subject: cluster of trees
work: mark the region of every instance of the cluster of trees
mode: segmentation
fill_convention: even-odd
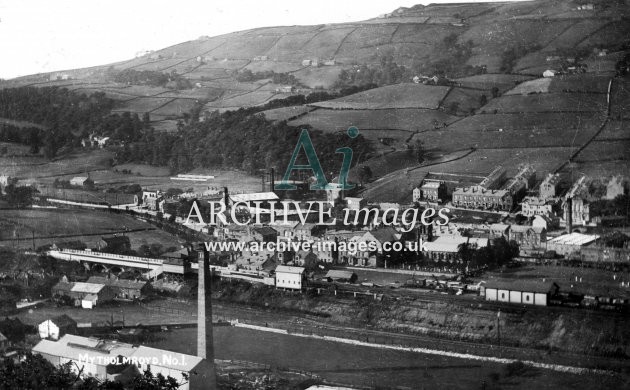
[[[142,139],[132,145],[127,144],[117,149],[117,162],[135,161],[160,166],[168,166],[172,172],[187,171],[196,168],[237,168],[253,174],[264,168],[275,167],[281,171],[287,166],[297,142],[301,129],[289,126],[284,122],[276,123],[266,120],[263,115],[255,115],[255,111],[243,109],[221,113],[215,112],[206,117],[203,122],[191,120],[187,123],[182,123],[178,132],[156,136],[153,131],[146,132]],[[310,135],[325,173],[339,171],[342,157],[334,151],[341,146],[351,147],[356,155],[367,155],[373,151],[369,143],[361,136],[351,140],[344,134],[325,134],[316,130],[311,130]]]
[[[380,63],[377,65],[361,65],[350,70],[342,70],[339,75],[338,79],[335,84],[335,88],[341,88],[353,86],[374,84],[380,86],[400,83],[404,81],[409,81],[413,76],[408,68],[402,65],[395,63],[392,55],[385,55],[380,58]]]
[[[489,241],[488,246],[479,248],[474,247],[468,243],[461,244],[458,249],[458,254],[462,262],[464,270],[475,270],[483,268],[496,268],[506,265],[519,255],[519,245],[514,241],[508,241],[503,236]]]
[[[31,127],[25,129],[9,125],[0,126],[0,141],[13,142],[29,145],[32,153],[38,153],[41,146],[47,158],[54,158],[63,147],[69,148],[79,146],[81,139],[86,138],[92,133],[108,136],[115,140],[126,142],[132,142],[140,139],[142,132],[149,127],[149,118],[146,114],[141,120],[136,113],[109,114],[115,103],[103,93],[97,92],[89,95],[77,93],[64,88],[52,87],[41,88],[22,87],[0,90],[0,117],[28,121],[41,125],[47,129]]]
[[[528,54],[542,49],[542,46],[538,44],[528,44],[520,43],[505,50],[502,55],[500,68],[500,72],[505,73],[511,73],[516,65],[518,60]]]
[[[181,385],[176,379],[159,374],[155,376],[148,370],[138,375],[129,383],[124,385],[107,379],[103,381],[92,378],[83,379],[73,371],[73,362],[69,362],[58,367],[53,366],[50,362],[39,355],[27,354],[22,361],[16,362],[12,359],[7,358],[0,362],[0,377],[2,381],[0,388],[7,389],[56,389],[63,390],[67,389],[90,390],[121,390],[126,389],[141,390],[177,390]]]
[[[160,87],[165,87],[173,89],[188,89],[192,88],[191,81],[181,75],[180,75],[174,70],[169,73],[163,73],[158,71],[144,70],[139,71],[132,69],[128,69],[117,71],[110,69],[108,73],[110,79],[116,82],[137,85],[146,85]]]
[[[4,189],[5,195],[1,197],[12,207],[17,208],[25,208],[31,205],[33,202],[35,194],[39,193],[38,190],[30,186],[19,186],[15,184],[8,184]]]
[[[590,210],[593,216],[610,217],[612,216],[625,218],[625,222],[630,222],[630,194],[621,194],[611,200],[600,199],[591,203]]]
[[[440,55],[428,61],[417,62],[408,67],[395,63],[393,54],[381,56],[378,65],[361,65],[349,70],[343,70],[335,84],[337,88],[354,85],[375,84],[379,86],[388,85],[410,81],[414,76],[422,74],[432,76],[436,75],[443,78],[442,82],[446,82],[445,77],[454,78],[486,73],[486,66],[474,66],[465,64],[471,56],[474,45],[471,40],[459,44],[457,34],[453,33],[446,36],[438,46],[438,51]]]
[[[271,70],[269,71],[253,72],[249,69],[244,69],[239,71],[237,70],[233,72],[233,76],[237,81],[242,82],[250,82],[258,80],[267,79],[271,79],[274,84],[300,85],[299,81],[294,75],[287,73],[277,73]]]
[[[37,127],[28,126],[22,127],[8,124],[0,125],[0,142],[8,142],[17,143],[30,146],[30,153],[34,154],[38,154],[42,145],[42,140],[44,136],[44,130]]]

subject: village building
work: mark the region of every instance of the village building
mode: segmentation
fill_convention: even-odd
[[[558,194],[558,185],[560,181],[560,177],[559,174],[553,174],[549,173],[540,185],[539,194],[540,198],[544,199],[548,199],[555,198]]]
[[[452,204],[456,207],[476,209],[487,209],[508,211],[512,209],[513,205],[513,199],[510,191],[487,189],[479,185],[475,186],[460,188],[456,188],[452,196]]]
[[[362,208],[367,204],[367,202],[364,198],[358,197],[346,197],[345,200],[347,205],[347,209],[351,211],[358,211]]]
[[[515,241],[521,250],[526,250],[537,249],[543,247],[546,240],[546,229],[527,225],[511,225],[509,231],[509,241]]]
[[[169,376],[181,383],[180,390],[185,390],[205,387],[203,382],[204,374],[208,368],[200,357],[158,349],[124,343],[116,341],[66,334],[57,341],[43,340],[33,347],[32,352],[41,356],[55,366],[63,365],[70,362],[70,369],[75,373],[80,373],[82,377],[93,377],[101,381],[108,380],[114,381],[130,369],[134,375],[139,375],[149,368],[153,375]],[[85,359],[86,352],[89,352],[90,361]]]
[[[625,188],[624,184],[625,178],[620,175],[616,176],[613,176],[608,183],[606,187],[606,193],[603,198],[607,200],[612,200],[616,198],[616,197],[625,193]]]
[[[260,202],[260,209],[270,209],[270,202],[275,202],[279,201],[278,195],[273,192],[260,192],[256,193],[236,194],[228,194],[228,203],[227,208],[231,208],[235,205],[244,206],[250,202],[252,209],[257,205],[253,202]],[[225,198],[220,201],[223,204],[225,204]]]
[[[585,225],[589,223],[591,219],[590,214],[590,198],[588,192],[588,181],[586,176],[582,176],[571,188],[563,198],[563,218],[566,225],[570,228],[569,224],[574,225]]]
[[[413,196],[413,201],[416,202],[422,200],[430,201],[435,202],[442,202],[446,200],[447,194],[447,187],[443,181],[434,181],[424,180],[421,186],[414,189]]]
[[[498,189],[502,186],[506,179],[507,172],[505,168],[501,166],[497,166],[479,183],[479,187],[480,186],[486,189]]]
[[[148,191],[146,190],[142,192],[141,198],[138,199],[134,198],[134,204],[141,205],[148,210],[155,211],[159,210],[159,205],[163,198],[163,194],[160,190]]]
[[[559,236],[547,241],[546,245],[547,251],[555,251],[557,254],[565,256],[570,256],[574,254],[579,254],[583,247],[593,245],[599,240],[600,236],[598,235],[589,235],[576,232]]]
[[[74,186],[83,187],[90,187],[94,185],[94,181],[88,176],[84,177],[75,177],[70,180],[70,185]]]
[[[103,284],[88,283],[82,282],[68,282],[63,277],[62,280],[52,287],[52,294],[54,298],[66,297],[73,301],[74,306],[80,306],[84,308],[93,308],[98,304],[108,302],[113,300],[115,295],[111,288]]]
[[[298,240],[303,241],[310,241],[314,239],[320,230],[320,228],[317,224],[313,223],[307,223],[303,224],[299,223],[294,227],[292,237]]]
[[[537,215],[533,217],[532,223],[532,227],[537,228],[545,229],[547,231],[557,228],[559,225],[559,219],[555,216]]]
[[[5,335],[0,332],[0,352],[4,351],[8,348],[9,348],[11,344],[9,340]]]
[[[524,217],[531,218],[535,216],[540,215],[548,217],[554,215],[554,207],[556,206],[557,202],[552,199],[548,198],[536,197],[530,196],[524,198],[521,203],[521,213]]]
[[[512,303],[517,304],[524,304],[540,306],[548,306],[549,299],[557,294],[559,290],[559,286],[555,283],[548,283],[529,280],[513,280],[509,281],[491,281],[487,282],[484,289],[485,299],[487,301]]]
[[[41,339],[57,340],[64,335],[68,333],[77,333],[77,322],[67,315],[64,314],[59,316],[48,319],[38,324],[38,332]]]
[[[133,300],[139,299],[147,293],[150,289],[150,285],[147,281],[120,279],[114,276],[109,277],[91,276],[87,282],[97,284],[103,284],[110,287],[113,291],[116,299]]]
[[[501,223],[497,223],[495,224],[491,224],[489,227],[489,237],[490,239],[494,239],[504,237],[507,241],[509,238],[509,233],[510,225],[505,224]]]
[[[426,252],[424,252],[424,256],[428,259],[438,262],[439,261],[452,263],[460,261],[459,250],[461,245],[469,244],[471,248],[476,249],[482,248],[488,245],[488,238],[476,238],[460,236],[445,235],[437,237],[434,241],[425,243]]]
[[[280,265],[275,269],[275,274],[276,288],[280,289],[301,290],[305,285],[305,269],[306,268],[302,267]]]
[[[273,228],[269,226],[263,226],[261,227],[255,227],[251,229],[251,235],[256,241],[263,242],[275,242],[278,236],[278,232]]]

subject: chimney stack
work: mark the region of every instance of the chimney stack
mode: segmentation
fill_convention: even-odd
[[[568,211],[567,222],[568,234],[572,233],[573,215],[573,207],[572,198],[568,196],[567,201],[567,207]]]
[[[270,175],[270,182],[271,180],[270,186],[270,190],[271,192],[275,192],[275,172],[274,168],[271,168]]]
[[[211,277],[209,265],[209,253],[202,244],[199,251],[198,262],[199,267],[198,272],[198,321],[197,344],[197,355],[204,359],[204,368],[199,375],[203,377],[193,382],[200,384],[200,389],[216,389],[217,387],[214,360],[213,334],[212,321],[211,286]]]

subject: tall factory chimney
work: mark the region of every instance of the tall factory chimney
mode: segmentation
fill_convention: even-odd
[[[194,383],[201,383],[203,389],[217,389],[216,375],[214,359],[211,293],[211,277],[209,263],[209,253],[202,244],[199,252],[198,263],[199,267],[198,272],[198,321],[197,344],[197,355],[204,359],[204,368],[200,374],[204,377]]]
[[[567,201],[567,209],[568,211],[567,222],[568,234],[572,233],[573,215],[573,205],[572,198],[568,196]]]
[[[270,190],[271,192],[275,192],[275,172],[274,168],[271,168],[270,175]]]
[[[229,208],[229,198],[228,187],[224,187],[223,192],[223,200],[225,205],[225,209],[228,210]]]

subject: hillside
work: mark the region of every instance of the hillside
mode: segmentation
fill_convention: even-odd
[[[1,89],[22,86],[56,86],[83,93],[102,92],[116,102],[112,112],[146,114],[156,132],[176,133],[178,119],[185,118],[193,108],[203,114],[264,105],[278,99],[338,92],[344,88],[370,85],[374,87],[354,94],[343,94],[302,104],[290,102],[273,106],[264,114],[269,121],[288,121],[291,126],[309,126],[327,133],[339,133],[354,125],[372,143],[375,153],[360,160],[381,178],[368,186],[366,196],[376,199],[398,201],[406,199],[410,190],[428,171],[451,172],[468,171],[483,175],[500,163],[512,168],[529,156],[543,172],[574,166],[566,162],[573,161],[584,171],[601,164],[597,161],[598,151],[609,147],[608,133],[612,131],[620,151],[607,157],[606,169],[628,173],[627,136],[624,125],[613,126],[627,115],[628,80],[616,77],[616,66],[630,51],[630,1],[592,1],[593,9],[584,9],[582,0],[538,0],[525,2],[446,4],[401,8],[368,20],[342,24],[266,27],[188,41],[115,64],[22,77],[0,83]],[[412,154],[419,140],[426,152],[421,166]],[[554,70],[557,77],[543,78],[543,71]],[[391,195],[392,188],[399,188],[400,194]],[[382,184],[396,182],[394,187]]]

